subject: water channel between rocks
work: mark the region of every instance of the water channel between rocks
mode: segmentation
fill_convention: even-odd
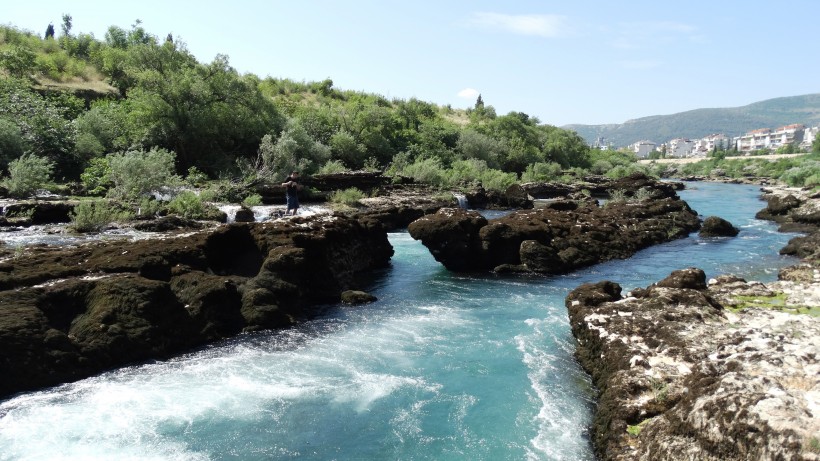
[[[701,216],[720,215],[742,230],[737,238],[702,239],[696,235],[645,250],[628,260],[607,262],[566,276],[453,275],[433,260],[426,248],[402,232],[389,235],[396,252],[390,268],[377,275],[369,289],[380,301],[361,307],[330,306],[326,315],[291,330],[248,335],[168,361],[127,368],[52,389],[20,395],[0,403],[0,460],[31,459],[89,459],[267,460],[271,459],[338,460],[574,460],[593,459],[588,433],[594,394],[588,379],[573,359],[574,348],[563,300],[569,290],[584,282],[612,279],[628,289],[651,284],[674,270],[694,266],[704,269],[709,277],[730,272],[752,280],[775,280],[778,268],[795,262],[776,254],[792,235],[777,233],[775,225],[754,219],[755,212],[764,207],[757,187],[696,182],[680,194]]]

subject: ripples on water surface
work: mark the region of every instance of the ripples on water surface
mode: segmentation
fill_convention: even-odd
[[[379,275],[370,289],[380,301],[361,307],[330,306],[327,315],[288,331],[249,335],[173,360],[124,369],[46,391],[24,394],[0,403],[0,459],[86,460],[95,459],[261,460],[265,459],[538,460],[593,460],[586,429],[591,419],[591,389],[588,379],[571,357],[574,347],[563,302],[566,293],[580,283],[608,279],[621,283],[626,289],[648,285],[678,268],[702,266],[710,277],[728,271],[756,280],[774,280],[777,268],[791,261],[776,254],[790,236],[776,233],[774,226],[752,219],[761,207],[756,187],[698,183],[682,194],[701,215],[720,215],[743,229],[737,239],[701,239],[695,236],[641,252],[630,260],[610,262],[563,277],[525,277],[467,276],[450,274],[434,261],[425,248],[402,232],[389,235],[396,251],[391,268]]]

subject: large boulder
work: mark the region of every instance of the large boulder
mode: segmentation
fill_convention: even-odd
[[[705,218],[701,227],[699,234],[702,237],[731,237],[735,236],[739,233],[739,229],[734,226],[728,221],[722,218],[715,216],[710,216]]]
[[[435,259],[443,264],[449,269],[455,271],[467,271],[477,267],[482,267],[486,265],[482,259],[482,254],[478,232],[487,224],[487,219],[475,211],[469,211],[458,208],[442,208],[434,214],[427,215],[411,223],[408,227],[409,232],[414,239],[421,240],[424,245],[428,247]]]
[[[82,378],[106,369],[153,358],[163,358],[195,346],[246,331],[287,326],[316,314],[319,304],[340,301],[342,291],[358,288],[370,270],[386,266],[393,252],[384,229],[341,216],[318,216],[257,224],[233,224],[199,232],[132,241],[105,241],[68,248],[37,247],[10,262],[0,263],[0,377],[0,397],[17,392]]]

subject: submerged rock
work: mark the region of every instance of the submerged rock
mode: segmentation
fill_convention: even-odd
[[[163,358],[201,344],[246,331],[287,326],[315,314],[314,304],[340,301],[342,291],[357,287],[364,273],[387,265],[393,252],[383,229],[340,216],[319,216],[256,224],[234,224],[197,232],[129,242],[103,241],[71,248],[33,247],[20,257],[0,263],[0,378],[0,396],[86,377],[106,369],[148,359]]]
[[[702,237],[732,237],[738,235],[739,229],[734,226],[728,221],[722,218],[715,216],[708,216],[703,222],[699,235]]]

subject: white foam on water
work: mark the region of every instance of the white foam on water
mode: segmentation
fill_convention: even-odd
[[[528,459],[573,460],[592,459],[589,443],[579,435],[587,432],[591,414],[590,402],[579,397],[578,387],[579,381],[583,383],[585,376],[581,375],[568,377],[567,373],[578,367],[571,363],[574,346],[571,342],[556,336],[554,331],[566,331],[565,325],[557,329],[556,324],[565,324],[566,320],[555,315],[544,319],[527,319],[526,324],[532,328],[530,332],[516,336],[517,347],[522,354],[522,360],[529,369],[528,376],[539,408],[534,420],[538,432],[531,440],[527,452]]]

